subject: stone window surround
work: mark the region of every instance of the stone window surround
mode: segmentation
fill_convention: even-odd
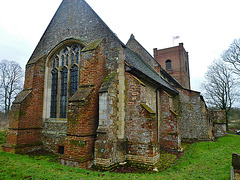
[[[81,49],[83,49],[86,45],[83,41],[76,39],[71,38],[61,42],[52,49],[49,53],[46,60],[45,72],[44,91],[43,113],[43,120],[57,121],[59,120],[63,121],[67,121],[67,118],[61,118],[59,117],[60,101],[59,102],[60,96],[60,80],[61,82],[60,74],[63,67],[66,67],[68,70],[68,93],[69,95],[70,77],[70,73],[72,68],[77,66],[79,70],[80,57]],[[58,90],[58,98],[57,117],[55,118],[50,118],[51,100],[51,89],[52,73],[51,73],[53,69],[57,69],[59,73],[58,72],[59,76],[58,83],[59,81]],[[52,63],[57,54],[60,57],[61,57],[65,50],[67,46],[69,51],[73,45],[77,45],[79,49],[79,60],[77,65],[76,60],[76,55],[74,60],[75,60],[73,64],[71,62],[71,55],[69,56],[68,65],[66,65],[66,61],[64,62],[64,66],[62,66],[62,63],[61,58],[59,58],[59,67],[56,67],[56,63],[54,68]],[[69,96],[68,98],[67,102],[68,104]],[[78,74],[78,78],[80,77]]]

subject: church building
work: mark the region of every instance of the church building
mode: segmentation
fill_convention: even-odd
[[[94,164],[98,166],[109,167],[115,164],[130,161],[153,165],[160,160],[160,149],[166,150],[181,151],[181,142],[197,140],[213,140],[213,121],[210,117],[204,100],[200,93],[190,89],[190,78],[188,54],[185,50],[181,42],[178,46],[160,50],[154,49],[154,57],[131,35],[127,43],[123,43],[94,11],[85,0],[63,0],[31,56],[26,66],[24,89],[19,94],[13,103],[11,110],[9,129],[6,143],[3,147],[4,151],[15,153],[26,153],[41,149],[47,150],[59,155],[60,163],[76,167],[89,168]]]

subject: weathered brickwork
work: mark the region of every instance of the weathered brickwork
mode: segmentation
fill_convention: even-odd
[[[112,167],[127,160],[153,165],[160,160],[160,149],[177,151],[181,150],[181,141],[204,140],[209,140],[213,138],[212,131],[217,138],[226,134],[225,118],[221,112],[209,113],[200,93],[185,89],[183,87],[190,89],[190,82],[188,62],[188,55],[181,43],[179,46],[163,50],[164,54],[159,54],[159,50],[154,50],[156,61],[132,35],[125,46],[110,29],[98,16],[84,0],[63,0],[59,8],[29,60],[26,69],[24,89],[16,98],[12,106],[7,141],[3,147],[4,151],[16,153],[25,153],[42,148],[60,155],[59,160],[61,164],[83,168],[88,168],[93,165],[107,168]],[[158,61],[158,56],[165,61],[169,58],[173,60],[171,72],[163,70]]]
[[[18,153],[30,151],[35,150],[43,145],[41,140],[42,136],[41,131],[43,127],[42,113],[43,103],[43,95],[44,73],[44,58],[40,58],[36,64],[27,67],[26,76],[26,83],[24,87],[25,88],[18,96],[13,103],[10,119],[9,130],[7,138],[7,143],[4,150]],[[28,74],[30,72],[33,74]]]
[[[190,76],[189,65],[188,52],[186,52],[183,46],[183,43],[180,43],[179,46],[172,47],[158,50],[156,47],[154,50],[154,57],[168,73],[172,76],[185,88],[190,89]],[[166,61],[169,60],[170,60],[171,64],[171,68],[167,69],[166,68]]]
[[[160,138],[160,145],[161,149],[172,150],[181,150],[181,139],[179,129],[179,117],[176,105],[177,101],[177,97],[172,96],[162,90],[160,92],[160,105],[161,111],[160,109],[161,115],[160,113],[161,119],[159,132]]]
[[[107,167],[119,162],[124,162],[125,158],[125,149],[126,144],[124,140],[119,140],[117,135],[118,123],[117,113],[118,111],[118,100],[117,96],[118,94],[117,87],[118,83],[117,78],[117,72],[111,73],[105,78],[103,83],[99,92],[99,99],[100,97],[99,104],[99,125],[97,131],[97,140],[95,143],[95,159],[94,164],[103,166]]]
[[[152,87],[148,87],[134,76],[127,73],[126,76],[126,83],[127,87],[126,91],[127,95],[126,99],[127,103],[126,107],[126,112],[125,135],[127,139],[127,159],[152,164],[156,163],[158,161],[159,155],[158,147],[157,142],[157,130],[158,126],[157,125],[156,108],[156,93]],[[149,95],[151,98],[151,102],[149,99]],[[143,158],[145,156],[146,160]]]
[[[119,52],[117,72],[113,72],[109,74],[104,80],[100,90],[99,113],[99,126],[97,132],[97,140],[95,143],[95,159],[94,163],[101,166],[106,167],[113,165],[117,163],[125,161],[126,153],[126,140],[124,136],[125,131],[124,130],[125,106],[125,95],[124,97],[125,87],[124,83],[125,81],[124,56],[124,49],[119,47]]]
[[[79,88],[77,92],[70,98],[68,108],[68,122],[67,137],[64,144],[64,154],[61,158],[61,163],[65,164],[69,164],[69,162],[76,162],[83,163],[78,166],[91,166],[94,155],[94,145],[96,138],[96,132],[98,125],[98,110],[99,112],[98,103],[99,101],[98,96],[98,92],[103,81],[105,73],[105,67],[104,69],[105,62],[104,45],[100,44],[96,49],[82,52],[82,58],[80,64],[80,75]]]

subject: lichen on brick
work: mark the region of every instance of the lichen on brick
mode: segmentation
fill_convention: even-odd
[[[87,141],[79,141],[74,140],[70,141],[70,143],[78,147],[84,148],[87,144]]]
[[[89,51],[96,49],[103,40],[104,39],[98,39],[100,40],[96,40],[92,42],[90,42],[90,43],[86,45],[87,46],[82,49],[82,52]]]

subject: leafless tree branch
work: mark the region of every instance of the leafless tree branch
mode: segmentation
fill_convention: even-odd
[[[239,75],[240,75],[240,39],[235,39],[231,44],[227,50],[223,52],[222,57],[222,58],[224,61],[232,64],[234,68],[234,72]]]
[[[14,61],[2,60],[0,63],[0,98],[2,103],[0,105],[4,107],[4,111],[8,114],[10,112],[10,108],[13,100],[18,93],[19,93],[23,86],[23,71],[19,64],[18,63]]]
[[[227,124],[228,122],[228,116],[233,104],[237,99],[239,95],[237,91],[237,81],[235,77],[234,79],[234,73],[233,73],[231,68],[225,63],[223,61],[219,60],[220,61],[216,61],[209,66],[207,72],[205,76],[206,80],[202,85],[205,92],[203,94],[206,100],[207,104],[213,107],[223,110],[225,110],[227,119]]]

